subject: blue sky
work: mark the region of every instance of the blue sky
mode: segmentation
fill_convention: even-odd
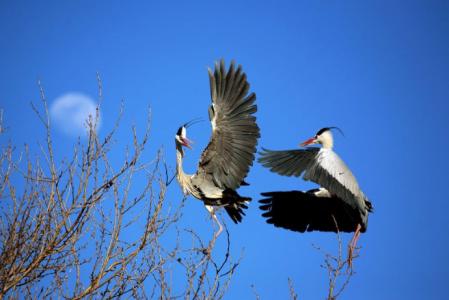
[[[112,126],[122,99],[125,105],[124,127],[134,124],[143,132],[148,105],[153,110],[152,137],[147,160],[152,160],[158,148],[164,146],[168,162],[175,167],[174,134],[180,124],[196,117],[207,119],[207,107],[210,103],[207,70],[218,59],[235,60],[242,65],[257,96],[258,111],[257,116],[261,131],[260,146],[277,149],[293,148],[324,126],[340,126],[346,136],[336,136],[335,149],[352,169],[364,191],[376,208],[370,217],[368,232],[361,237],[362,256],[356,263],[356,273],[342,299],[445,299],[449,265],[448,175],[449,83],[449,1],[169,1],[132,3],[105,1],[42,2],[2,1],[0,7],[0,101],[8,131],[1,144],[12,138],[17,146],[26,142],[36,146],[43,133],[29,103],[38,101],[37,78],[43,82],[49,102],[69,92],[81,93],[96,99],[97,91],[96,72],[100,73],[103,80],[104,101],[100,134]],[[335,246],[335,235],[319,233],[299,234],[265,225],[256,202],[261,191],[307,189],[313,185],[297,179],[278,176],[256,164],[246,179],[252,186],[241,188],[240,193],[254,198],[244,222],[236,227],[226,216],[236,254],[243,248],[244,258],[233,280],[227,299],[246,299],[254,297],[250,286],[254,284],[262,299],[286,298],[288,294],[287,278],[292,277],[301,299],[324,299],[327,280],[325,271],[319,267],[324,257],[310,245],[315,244],[330,248]],[[188,136],[196,142],[194,151],[187,152],[185,170],[193,172],[202,149],[209,139],[210,125],[205,121],[191,128]],[[209,232],[210,223],[201,202],[189,197],[183,222],[200,231]],[[75,141],[73,137],[55,129],[58,153],[62,157]],[[181,200],[181,192],[177,185],[170,185],[169,201]],[[118,139],[129,140],[129,132],[126,127],[119,132]]]

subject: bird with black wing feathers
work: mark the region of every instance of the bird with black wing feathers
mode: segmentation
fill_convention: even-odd
[[[264,212],[263,216],[267,218],[267,222],[276,226],[300,232],[312,231],[347,232],[355,232],[350,244],[350,258],[356,246],[360,233],[365,232],[368,224],[368,213],[372,211],[372,204],[361,190],[355,177],[345,163],[333,150],[333,139],[332,130],[337,127],[326,127],[321,129],[311,138],[300,144],[302,147],[314,144],[319,144],[323,147],[309,147],[301,149],[274,151],[264,149],[258,161],[273,172],[286,176],[302,176],[304,180],[316,182],[321,188],[305,192],[299,191],[270,192],[262,193],[265,198],[259,201]]]
[[[209,117],[212,128],[212,133],[209,143],[202,154],[195,174],[185,174],[183,168],[184,148],[191,148],[191,142],[187,137],[187,130],[189,123],[182,125],[178,130],[175,137],[177,160],[176,171],[177,179],[185,195],[191,195],[204,202],[205,206],[219,227],[215,237],[221,233],[223,228],[215,213],[218,208],[223,207],[235,223],[241,222],[247,205],[251,198],[240,196],[236,191],[244,182],[255,157],[257,142],[260,135],[255,115],[257,110],[255,93],[249,93],[250,87],[245,74],[240,65],[236,68],[233,61],[227,71],[223,60],[215,63],[215,70],[208,69],[212,104],[209,107]]]

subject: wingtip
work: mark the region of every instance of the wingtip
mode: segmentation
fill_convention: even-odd
[[[224,58],[221,58],[220,61],[220,69],[223,70],[221,71],[225,73],[226,71],[225,65],[225,61]]]
[[[260,151],[258,151],[259,154],[263,154],[267,152],[272,151],[267,148],[263,147],[262,146]]]

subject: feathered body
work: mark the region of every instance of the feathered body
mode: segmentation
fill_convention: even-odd
[[[355,231],[360,224],[360,232],[366,231],[368,223],[368,214],[372,209],[372,205],[360,188],[356,179],[342,159],[332,150],[333,144],[333,138],[329,128],[322,128],[315,136],[304,143],[306,145],[318,143],[322,145],[322,148],[312,147],[301,149],[278,151],[263,150],[259,159],[260,163],[274,172],[287,176],[302,176],[304,180],[312,181],[320,185],[320,189],[307,192],[274,192],[262,194],[270,198],[262,200],[262,209],[266,211],[278,209],[271,216],[271,222],[283,222],[282,218],[291,218],[287,216],[283,217],[291,209],[298,209],[298,219],[298,224],[304,224],[304,214],[309,209],[310,214],[314,218],[307,218],[311,229],[303,229],[309,231],[318,230],[323,231]],[[333,217],[338,224],[328,224],[334,221]],[[292,204],[294,199],[299,204]],[[313,205],[309,201],[317,201]],[[299,213],[299,209],[307,209]],[[342,230],[339,223],[345,228]],[[287,197],[292,200],[286,201]]]
[[[233,61],[227,72],[223,61],[221,59],[220,63],[216,63],[214,73],[209,68],[209,74],[212,103],[209,108],[209,117],[212,128],[212,134],[209,144],[202,153],[196,173],[192,175],[185,174],[182,167],[182,162],[184,155],[183,146],[188,148],[189,142],[186,136],[186,126],[180,127],[176,136],[177,162],[177,179],[185,195],[189,194],[203,201],[209,210],[213,211],[214,207],[224,207],[234,222],[240,222],[244,214],[243,209],[247,208],[246,204],[251,198],[241,196],[235,191],[244,181],[254,160],[258,139],[260,135],[254,114],[257,110],[255,103],[256,97],[254,93],[248,94],[249,86],[245,74],[239,65],[236,70]]]

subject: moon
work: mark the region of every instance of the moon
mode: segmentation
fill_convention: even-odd
[[[87,121],[91,118],[95,123],[97,105],[92,98],[84,94],[77,92],[70,92],[62,95],[54,100],[50,108],[50,117],[54,125],[62,132],[71,136],[87,136],[88,132],[88,128]],[[101,124],[101,114],[99,113],[96,129],[98,131]]]

